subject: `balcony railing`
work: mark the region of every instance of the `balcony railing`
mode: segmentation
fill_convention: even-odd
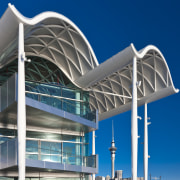
[[[36,151],[38,152],[27,152],[26,150],[26,159],[38,160],[43,161],[54,162],[64,164],[76,165],[80,166],[96,168],[97,160],[95,159],[97,159],[96,155],[87,156],[77,155],[70,153],[52,150],[50,152],[48,148],[47,151],[48,153],[41,153],[41,151],[44,151],[45,152],[46,149],[42,148],[36,148]],[[10,140],[9,140],[1,144],[0,145],[0,159],[1,169],[4,168],[8,167],[9,165],[14,164],[17,162],[17,139],[15,138]]]
[[[46,104],[62,110],[81,117],[91,121],[96,122],[96,111],[91,111],[90,107],[89,106],[89,97],[88,92],[83,91],[80,89],[75,89],[55,84],[49,84],[37,82],[26,81],[26,97],[33,99]],[[18,76],[19,75],[15,74],[7,80],[0,88],[0,111],[2,111],[5,109],[17,100],[17,80]]]
[[[37,93],[27,92],[26,90],[26,97],[28,97],[38,101],[54,107],[70,113],[81,117],[91,121],[96,122],[96,111],[91,111],[88,109],[83,108],[85,107],[79,107],[76,105],[68,101],[71,101],[69,100],[61,99],[57,99],[60,97],[56,97],[49,95]]]
[[[82,90],[69,88],[59,85],[53,84],[49,84],[36,82],[26,81],[26,97],[28,97],[38,101],[57,108],[84,118],[94,122],[96,122],[96,113],[95,111],[91,111],[89,107],[89,98],[87,92],[83,92]]]
[[[56,162],[65,164],[76,165],[88,167],[91,167],[96,168],[96,155],[86,156],[75,155],[67,153],[63,153],[55,154],[56,152],[54,151],[49,154],[39,153],[34,153],[26,152],[26,159],[31,159],[45,161],[52,162]]]

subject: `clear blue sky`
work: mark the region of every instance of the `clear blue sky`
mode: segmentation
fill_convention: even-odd
[[[140,0],[136,1],[106,0],[92,0],[88,1],[80,0],[53,0],[49,1],[41,0],[12,0],[11,3],[25,16],[32,17],[44,11],[54,11],[63,14],[73,21],[81,30],[86,36],[95,52],[97,58],[100,63],[112,56],[126,47],[132,42],[138,50],[149,44],[152,44],[158,47],[165,57],[169,66],[176,89],[180,87],[180,48],[179,44],[180,40],[180,0],[174,0],[169,1],[165,0],[154,0],[148,1]],[[149,172],[154,176],[162,176],[162,180],[180,180],[180,94],[176,94],[148,105],[148,113],[151,118],[152,123],[149,127],[149,153],[151,157],[149,160]],[[114,119],[116,148],[118,148],[116,156],[115,168],[124,170],[124,177],[131,177],[131,150],[130,117],[130,112],[126,112],[110,119],[100,122],[99,129],[96,133],[96,151],[99,155],[99,175],[110,175],[110,153],[108,150],[111,144],[111,120]],[[143,121],[139,121],[139,135],[142,137],[139,139],[138,168],[138,175],[143,177],[143,145],[140,143],[143,142]],[[7,8],[8,1],[2,0],[0,3],[0,17]],[[143,107],[141,107],[138,114],[143,116]]]

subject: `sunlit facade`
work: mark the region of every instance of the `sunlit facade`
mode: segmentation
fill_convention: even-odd
[[[25,80],[26,104],[27,113],[26,116],[27,121],[26,140],[26,164],[31,164],[26,168],[27,180],[31,179],[35,180],[40,178],[45,180],[50,178],[61,179],[87,179],[89,174],[96,173],[97,171],[97,155],[90,155],[89,133],[97,128],[96,112],[90,110],[89,105],[89,93],[73,85],[59,69],[52,63],[37,57],[31,57],[31,64],[26,62],[25,69]],[[1,69],[1,75],[0,79],[1,83],[1,125],[0,132],[1,166],[2,172],[0,179],[17,179],[18,175],[16,170],[18,157],[17,138],[17,112],[17,96],[16,92],[18,75],[17,70],[17,59]],[[86,168],[86,170],[82,170],[82,166]],[[44,167],[44,163],[47,163],[46,167]],[[1,176],[5,172],[6,176]],[[53,174],[48,172],[56,172]],[[8,121],[4,123],[3,121]]]

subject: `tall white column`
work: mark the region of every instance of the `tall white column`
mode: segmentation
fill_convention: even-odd
[[[133,74],[132,91],[132,104],[131,121],[131,160],[132,176],[132,180],[137,180],[137,162],[138,144],[138,129],[137,112],[137,59],[135,56],[133,59]]]
[[[25,158],[26,140],[26,116],[25,97],[25,77],[24,52],[24,27],[22,23],[19,23],[19,37],[18,56],[18,101],[17,118],[18,136],[18,166],[19,180],[25,180]]]
[[[144,108],[144,180],[148,180],[148,157],[149,159],[148,150],[148,124],[149,126],[150,122],[148,122],[147,107],[147,103],[145,103]]]
[[[92,155],[95,155],[95,131],[92,131]]]
[[[92,131],[92,155],[95,155],[95,131]],[[92,174],[92,180],[95,180],[95,174]]]

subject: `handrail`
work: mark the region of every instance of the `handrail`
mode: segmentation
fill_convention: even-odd
[[[68,152],[64,152],[59,149],[59,151],[47,149],[46,148],[40,148],[30,149],[28,150],[26,145],[26,159],[31,159],[43,161],[47,161],[59,163],[75,165],[89,167],[97,168],[96,167],[97,155],[83,156],[82,151],[80,154],[76,154]],[[2,150],[0,153],[0,157],[6,158],[11,156],[10,155],[9,153],[7,157],[6,157],[1,154],[4,154],[7,150],[8,154],[9,152],[13,152],[13,157],[16,162],[17,152],[17,138],[15,138],[4,142],[5,143],[0,144],[0,148],[1,147],[3,146]],[[10,144],[10,146],[12,151],[8,151],[8,148]],[[44,149],[46,151],[44,152],[40,152]],[[29,147],[31,147],[30,145]],[[0,160],[1,162],[1,158]],[[33,152],[34,151],[36,152]]]
[[[79,100],[65,97],[59,96],[57,96],[46,94],[35,92],[29,91],[25,91],[25,93],[32,94],[39,95],[47,97],[51,97],[59,99],[64,99],[74,101],[81,102],[85,102],[83,100]]]
[[[81,165],[87,167],[96,167],[96,155],[85,156],[81,155],[77,155],[70,153],[66,152],[58,151],[42,148],[36,148],[37,150],[37,152],[27,152],[26,150],[26,155],[31,155],[29,158],[26,156],[27,159],[32,159],[32,155],[35,155],[36,155],[38,159],[37,160],[47,161],[51,161],[63,163],[67,164],[76,165]],[[45,152],[41,152],[41,150],[50,151],[46,153]],[[50,158],[56,158],[54,157],[58,158],[56,160]],[[54,154],[55,153],[57,154]],[[42,157],[43,156],[45,157]]]
[[[76,115],[91,121],[96,122],[96,112],[90,110],[89,103],[84,99],[88,98],[88,95],[81,90],[74,90],[67,88],[59,86],[49,84],[49,85],[43,83],[26,81],[26,96],[28,97],[36,100],[49,105]],[[77,100],[76,98],[77,95]],[[60,101],[55,101],[58,100]]]

